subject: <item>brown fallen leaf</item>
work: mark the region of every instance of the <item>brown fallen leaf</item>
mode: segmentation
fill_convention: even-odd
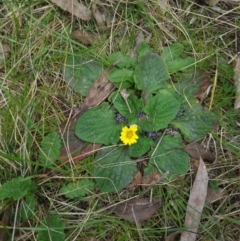
[[[163,201],[159,198],[151,198],[153,199],[147,198],[136,198],[136,199],[128,201],[127,202],[116,205],[112,211],[119,217],[128,221],[131,222],[138,224],[146,220],[151,218],[163,204]]]
[[[105,20],[103,19],[106,19],[105,13],[104,12],[100,12],[100,10],[98,8],[96,3],[93,3],[92,6],[92,11],[93,17],[95,20],[98,27],[100,31],[104,30],[106,27]]]
[[[196,176],[193,186],[191,190],[190,195],[188,202],[185,219],[185,223],[184,224],[187,230],[182,232],[180,241],[195,241],[196,239],[198,227],[201,219],[201,215],[205,202],[207,194],[208,182],[208,175],[206,167],[202,159],[200,159],[200,162]]]
[[[234,71],[234,76],[236,88],[235,101],[234,105],[234,109],[240,109],[240,54],[239,52],[237,56],[236,65]]]
[[[165,178],[161,175],[161,174],[157,172],[153,172],[153,173],[150,174],[152,175],[144,176],[142,180],[142,184],[140,184],[144,187],[148,187],[152,186],[156,184],[161,180]]]
[[[181,233],[181,231],[177,231],[175,232],[174,232],[170,234],[166,237],[165,241],[175,241],[175,240]]]
[[[157,2],[161,9],[164,15],[167,11],[167,8],[170,8],[169,0],[158,0]]]
[[[113,66],[108,67],[110,68],[105,69],[99,77],[93,84],[90,89],[86,97],[82,106],[82,109],[88,109],[98,105],[106,99],[114,89],[114,85],[107,79],[107,76],[110,70],[111,70],[115,67]]]
[[[205,70],[198,69],[194,75],[194,82],[195,86],[198,86],[198,90],[195,94],[195,97],[202,101],[206,99],[209,93],[212,86],[212,84],[209,72],[203,71]]]
[[[73,32],[73,37],[78,41],[83,44],[89,46],[87,45],[91,45],[99,43],[101,40],[100,36],[97,34],[93,32],[78,30],[77,30]]]
[[[92,16],[91,10],[87,8],[84,4],[81,3],[77,0],[65,1],[67,0],[50,0],[59,7],[77,17],[80,19],[85,20],[90,20]]]
[[[88,109],[93,107],[101,103],[107,98],[114,88],[114,85],[108,81],[107,76],[108,72],[114,67],[112,66],[105,70],[104,70],[97,80],[94,83],[91,87],[83,103],[79,112],[75,114],[72,118],[60,125],[59,131],[62,136],[64,144],[61,149],[61,153],[59,159],[63,161],[68,161],[72,160],[76,162],[81,160],[88,156],[93,154],[99,149],[101,145],[96,143],[94,144],[87,143],[83,141],[76,137],[75,132],[75,127],[77,119]]]
[[[4,227],[10,226],[10,221],[12,213],[12,205],[9,205],[4,212],[2,217],[0,231],[0,241],[7,241],[9,236],[10,231],[9,229],[7,233],[7,229]]]
[[[213,154],[208,150],[206,150],[198,143],[193,143],[189,144],[184,147],[184,151],[188,153],[192,158],[200,160],[198,159],[202,158],[205,161],[207,161],[211,163],[214,162],[215,158]]]
[[[74,134],[75,130],[75,122],[71,122],[68,127],[71,130],[65,130],[66,126],[64,125],[60,126],[59,131],[62,135],[64,142],[64,144],[61,149],[59,159],[60,160],[64,162],[72,161],[77,162],[82,160],[88,156],[92,155],[96,152],[98,151],[101,146],[101,144],[93,144],[85,142],[81,140]]]
[[[133,180],[127,187],[128,190],[134,190],[135,188],[139,187],[142,182],[142,173],[139,171],[138,171],[135,176]]]
[[[123,89],[120,93],[123,98],[125,101],[129,111],[129,113],[132,113],[131,109],[128,102],[128,98],[130,94],[126,92],[128,91],[125,89]]]

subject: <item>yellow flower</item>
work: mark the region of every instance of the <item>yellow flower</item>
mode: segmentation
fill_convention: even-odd
[[[137,125],[131,125],[128,127],[129,126],[124,126],[122,129],[120,136],[120,140],[126,145],[130,145],[136,143],[138,138],[139,138],[137,134],[136,133],[138,129]]]

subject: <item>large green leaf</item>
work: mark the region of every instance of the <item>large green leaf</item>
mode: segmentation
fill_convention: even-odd
[[[129,156],[127,147],[106,147],[108,148],[103,148],[97,153],[96,158],[96,162],[94,168],[94,175],[97,185],[101,192],[113,192],[124,188],[132,181],[134,177],[137,172],[136,162],[132,161]]]
[[[164,47],[162,55],[161,55],[165,63],[169,73],[175,73],[186,68],[194,63],[195,59],[190,57],[182,58],[180,57],[183,52],[184,48],[185,47],[181,44],[179,43],[176,43],[172,44],[170,46]]]
[[[170,74],[171,73],[175,73],[181,70],[183,70],[191,66],[193,66],[193,65],[195,61],[196,60],[192,57],[188,57],[186,58],[178,58],[172,61],[170,61],[166,62],[166,66]]]
[[[137,139],[137,143],[134,144],[129,146],[129,155],[132,157],[138,158],[143,156],[150,148],[153,143],[153,141],[149,138],[140,135],[138,141]]]
[[[175,44],[172,44],[168,46],[163,48],[163,52],[161,56],[162,56],[163,60],[166,62],[172,61],[178,58],[183,52],[184,46],[182,44],[178,43],[173,43]]]
[[[40,224],[37,239],[39,241],[51,241],[55,240],[60,241],[65,241],[65,234],[64,232],[65,226],[61,221],[61,219],[59,215],[51,215],[50,217],[46,219],[41,221]]]
[[[178,112],[180,107],[180,103],[173,97],[169,95],[161,94],[162,95],[159,94],[148,100],[147,104],[144,109],[144,111],[147,115],[149,117],[141,120],[140,119],[140,124],[143,130],[148,131],[157,131],[161,129],[166,128],[169,124],[176,116]]]
[[[203,110],[202,112],[200,105],[195,104],[192,108],[188,107],[185,111],[183,108],[183,114],[180,118],[173,121],[170,123],[176,128],[180,129],[180,130],[183,135],[185,140],[190,143],[198,140],[201,139],[212,130],[213,125],[217,122],[217,118],[216,118],[215,114],[208,110]]]
[[[15,200],[17,200],[27,195],[28,193],[33,192],[36,188],[36,184],[29,178],[18,177],[4,183],[0,189],[0,200],[3,200],[7,198],[12,198]]]
[[[209,72],[199,69],[197,69],[192,72],[188,73],[181,73],[178,77],[178,82],[174,83],[174,89],[179,93],[180,93],[181,98],[185,100],[186,98],[193,97],[197,95],[202,95],[209,87],[212,83],[211,81]]]
[[[120,69],[114,68],[114,69],[110,71],[107,77],[109,81],[111,81],[113,83],[119,83],[127,81],[133,82],[133,79],[134,71],[126,68],[122,68]]]
[[[39,155],[40,165],[46,168],[50,168],[53,167],[54,164],[59,156],[61,151],[62,143],[61,139],[60,134],[56,132],[52,132],[45,136],[41,142],[41,148],[39,152]]]
[[[144,93],[144,95],[147,99],[150,94],[155,92],[161,88],[166,87],[166,82],[169,78],[169,76],[163,60],[162,59],[159,55],[152,53],[150,53],[143,57],[140,61],[136,67],[135,72],[134,80],[138,89],[142,90]]]
[[[109,56],[108,61],[111,63],[109,64],[113,64],[121,68],[126,67],[134,67],[136,65],[137,61],[136,59],[128,55],[126,55],[120,52],[117,52],[113,53]]]
[[[94,183],[92,181],[85,179],[84,179],[79,182],[72,183],[68,183],[68,184],[63,186],[58,193],[62,194],[66,195],[64,196],[71,199],[75,198],[79,198],[84,197],[87,193],[88,195],[89,191],[93,191],[94,187]]]
[[[101,73],[103,69],[103,65],[95,60],[90,58],[83,57],[83,56],[71,53],[69,53],[66,59],[66,63],[64,67],[64,78],[67,84],[75,91],[83,95],[84,96],[86,96],[91,86]]]
[[[169,172],[170,177],[174,174],[183,174],[187,172],[189,164],[189,155],[184,151],[180,149],[182,146],[181,140],[181,136],[179,135],[171,136],[167,135],[162,138],[162,139],[159,146],[157,148],[152,155],[150,159],[149,165],[153,165],[160,169],[161,171],[165,172]]]
[[[107,145],[114,144],[118,143],[121,130],[122,126],[115,121],[115,110],[106,103],[103,103],[98,106],[88,110],[78,119],[76,125],[75,134],[82,140],[93,143],[99,143]]]

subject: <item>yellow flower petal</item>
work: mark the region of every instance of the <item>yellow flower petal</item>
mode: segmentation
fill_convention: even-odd
[[[139,138],[137,134],[136,133],[138,129],[137,125],[131,125],[128,127],[129,126],[124,126],[122,129],[120,136],[120,140],[126,145],[130,145],[136,143],[138,138]]]

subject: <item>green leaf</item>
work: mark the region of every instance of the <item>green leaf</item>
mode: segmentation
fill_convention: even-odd
[[[173,97],[169,95],[159,94],[148,100],[147,104],[144,109],[144,112],[147,114],[148,118],[140,121],[140,124],[143,130],[148,131],[157,131],[161,129],[166,128],[169,124],[176,116],[179,111],[180,105],[180,103]]]
[[[162,56],[162,57],[165,62],[169,62],[174,60],[178,58],[183,53],[184,47],[182,44],[178,43],[175,43],[163,48],[163,52],[161,56]]]
[[[60,190],[59,193],[65,195],[65,197],[72,199],[79,197],[80,198],[84,197],[85,195],[89,193],[89,191],[93,191],[94,189],[94,184],[92,181],[85,179],[84,179],[79,182],[73,183],[68,183],[68,184],[63,186]]]
[[[113,192],[125,188],[133,179],[137,172],[136,162],[132,161],[129,156],[127,147],[107,147],[109,148],[104,148],[99,151],[96,156],[96,163],[94,167],[94,175],[97,185],[101,192]]]
[[[205,71],[200,69],[197,69],[192,72],[184,73],[180,73],[178,77],[177,75],[178,82],[177,82],[173,84],[174,88],[180,95],[182,99],[186,100],[186,98],[190,98],[195,96],[196,94],[200,93],[211,85],[210,77],[208,72]]]
[[[55,240],[60,241],[65,241],[65,236],[64,232],[65,226],[66,225],[62,224],[61,219],[59,216],[60,215],[51,215],[50,217],[40,222],[41,224],[39,227],[39,229],[37,239],[39,241],[51,241]]]
[[[34,182],[29,178],[18,177],[4,183],[1,189],[0,190],[0,200],[3,200],[7,198],[12,198],[15,200],[17,200],[25,196],[30,192],[34,192],[34,191],[36,188],[35,182]]]
[[[191,57],[186,57],[188,58],[178,58],[173,61],[166,62],[166,66],[170,74],[171,73],[175,73],[181,70],[186,69],[186,68],[191,66],[192,67],[193,63],[194,65],[195,59]]]
[[[120,69],[114,68],[114,69],[110,71],[107,77],[109,81],[111,81],[113,83],[119,83],[127,81],[133,82],[133,78],[134,72],[135,71],[124,68]]]
[[[114,85],[120,92],[122,90],[131,88],[134,84],[132,81],[131,83],[132,79],[131,81],[127,81],[118,83],[114,83]]]
[[[139,136],[139,138],[135,144],[129,146],[129,155],[132,157],[138,158],[143,156],[150,148],[153,142],[151,139],[144,136]]]
[[[52,132],[45,136],[41,142],[41,148],[39,152],[39,155],[40,165],[46,168],[50,168],[53,167],[57,159],[60,155],[62,144],[61,138],[60,134],[56,132]]]
[[[37,200],[33,193],[29,193],[29,195],[28,193],[25,199],[25,203],[24,201],[21,209],[21,220],[24,222],[29,220],[33,218],[34,216],[35,211],[37,203]]]
[[[140,43],[137,49],[138,57],[139,62],[142,58],[148,54],[153,52],[149,45],[145,42],[144,41]]]
[[[123,54],[124,53],[118,52],[114,52],[116,53],[113,53],[109,56],[108,61],[111,63],[109,64],[114,64],[119,67],[121,68],[128,67],[128,68],[130,67],[134,67],[136,65],[137,61],[136,59],[131,57],[131,56]]]
[[[70,53],[69,52],[66,59],[66,63],[64,67],[64,77],[65,81],[72,89],[78,93],[83,94],[81,95],[86,96],[89,90],[93,83],[98,77],[101,73],[103,69],[103,65],[95,60],[91,58],[87,58],[76,54]]]
[[[215,114],[208,110],[203,110],[202,112],[200,105],[195,104],[191,110],[191,108],[187,106],[188,108],[184,110],[184,109],[181,111],[185,111],[184,114],[180,118],[173,121],[171,123],[174,127],[180,129],[180,130],[183,135],[185,140],[190,143],[201,139],[212,130],[213,125],[217,122],[217,118],[216,118]]]
[[[82,140],[93,143],[99,143],[107,145],[114,144],[118,143],[121,130],[122,126],[115,121],[115,113],[114,109],[110,107],[107,103],[102,103],[100,105],[86,111],[77,121],[76,125],[75,134]]]
[[[62,137],[64,143],[67,143],[67,145],[62,145],[61,151],[60,155],[58,159],[63,162],[70,161],[69,159],[69,155],[71,155],[71,161],[73,160],[75,163],[82,160],[87,157],[87,156],[92,155],[100,148],[101,144],[92,143],[88,143],[81,140],[75,135],[75,129],[76,123],[75,121],[71,121],[68,126],[68,131],[65,131],[66,126],[65,124],[60,126],[61,132],[64,133]]]
[[[163,48],[163,52],[162,55],[161,55],[165,63],[169,73],[175,73],[186,68],[191,65],[194,64],[195,60],[195,59],[190,57],[184,58],[180,58],[181,54],[183,53],[184,47],[182,44],[178,43],[175,43]]]
[[[170,176],[174,174],[183,174],[187,172],[189,164],[189,155],[184,151],[180,149],[178,149],[182,147],[181,139],[180,135],[171,136],[167,135],[162,138],[162,139],[159,146],[157,148],[153,155],[151,156],[149,164],[155,166],[164,172],[168,171]]]
[[[139,64],[136,66],[134,80],[138,89],[142,90],[144,93],[145,99],[146,97],[147,99],[150,94],[155,92],[161,88],[166,87],[167,82],[166,82],[169,78],[168,72],[162,59],[159,55],[151,53],[149,54],[148,54],[140,60]]]

